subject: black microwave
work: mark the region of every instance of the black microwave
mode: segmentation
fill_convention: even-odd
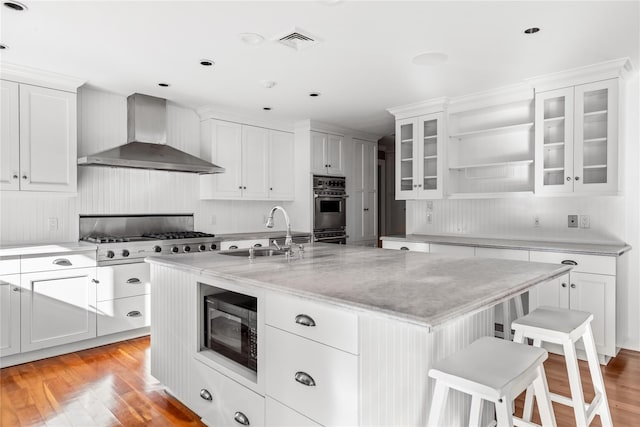
[[[226,291],[221,293],[210,295],[204,297],[204,320],[205,326],[204,347],[209,349],[250,369],[257,372],[257,298],[230,291]]]

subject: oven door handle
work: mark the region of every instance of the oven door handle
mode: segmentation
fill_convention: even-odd
[[[335,236],[320,238],[314,238],[314,241],[321,241],[332,240],[345,239],[349,237],[348,235],[345,235],[341,236]]]
[[[335,200],[343,200],[349,197],[349,195],[339,196],[335,196],[337,195],[330,196],[314,194],[314,198],[319,198]]]

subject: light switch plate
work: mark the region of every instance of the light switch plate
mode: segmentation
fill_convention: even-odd
[[[568,227],[571,228],[578,228],[578,215],[568,215]]]

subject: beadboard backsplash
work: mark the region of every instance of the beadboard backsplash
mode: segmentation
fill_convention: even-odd
[[[78,167],[78,194],[72,196],[59,194],[4,191],[0,193],[0,213],[2,217],[0,233],[0,243],[4,245],[74,241],[78,239],[78,217],[83,214],[195,213],[195,230],[216,233],[230,233],[260,230],[264,228],[264,219],[273,205],[274,201],[199,201],[199,175],[173,172],[93,167]],[[83,156],[118,146],[126,142],[126,97],[89,88],[81,88],[78,92],[78,155]],[[168,144],[195,155],[200,156],[200,118],[193,110],[168,103]],[[275,229],[285,229],[281,218],[277,217]],[[57,224],[50,228],[51,221]]]

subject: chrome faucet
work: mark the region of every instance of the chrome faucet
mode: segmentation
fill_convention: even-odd
[[[273,241],[274,245],[280,249],[290,250],[292,245],[292,241],[290,221],[289,217],[286,211],[283,207],[279,206],[274,206],[271,210],[268,217],[266,224],[266,228],[273,228],[273,217],[276,210],[281,210],[284,216],[286,224],[286,235],[284,244],[282,248],[277,244],[275,240]]]

